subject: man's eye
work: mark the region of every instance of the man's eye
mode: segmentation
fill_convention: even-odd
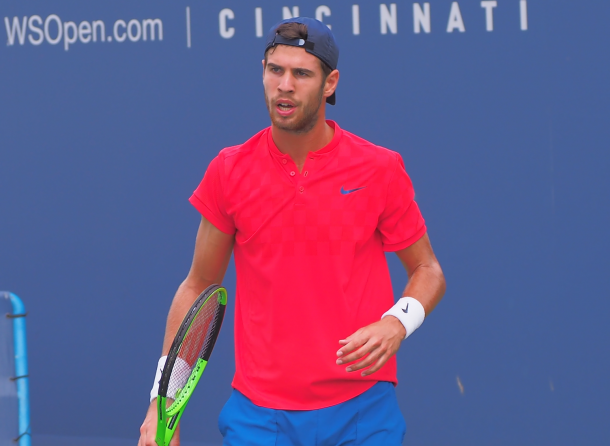
[[[271,67],[271,71],[274,73],[278,73],[280,72],[280,68],[276,67]]]
[[[297,74],[300,76],[306,76],[306,72],[302,71],[299,70],[298,72],[297,70]]]

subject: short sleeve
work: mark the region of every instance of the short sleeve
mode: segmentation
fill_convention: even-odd
[[[190,203],[209,221],[218,229],[223,232],[229,234],[234,234],[236,230],[233,220],[227,213],[223,186],[224,182],[223,179],[224,169],[221,154],[211,161],[202,181],[189,199]]]
[[[394,252],[405,248],[411,245],[421,238],[426,232],[425,222],[417,204],[414,200],[414,190],[410,179],[405,169],[401,156],[396,153],[396,163],[387,190],[386,203],[378,222],[378,229],[381,235],[384,251]]]

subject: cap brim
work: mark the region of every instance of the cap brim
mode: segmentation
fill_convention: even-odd
[[[330,104],[331,105],[335,105],[336,101],[336,92],[334,92],[331,96],[327,97],[326,102]]]

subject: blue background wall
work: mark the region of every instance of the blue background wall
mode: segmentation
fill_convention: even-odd
[[[498,0],[492,32],[486,31],[485,11],[478,0],[459,0],[466,32],[446,32],[451,0],[431,0],[431,33],[414,34],[412,1],[397,1],[397,32],[380,33],[380,2],[360,2],[360,36],[352,33],[351,3],[329,0],[330,22],[341,47],[339,101],[327,113],[345,129],[402,153],[449,285],[445,299],[421,329],[399,351],[399,399],[409,427],[408,445],[537,445],[610,444],[609,402],[610,390],[608,259],[610,214],[609,143],[610,64],[608,50],[610,3],[599,0],[528,0],[529,28],[521,31],[518,0]],[[282,18],[282,6],[300,6],[301,15],[314,16],[317,3],[267,1],[67,1],[1,0],[0,65],[0,287],[20,294],[31,313],[28,320],[33,433],[56,435],[137,438],[160,349],[166,313],[175,289],[188,272],[199,216],[186,200],[219,149],[242,142],[269,123],[262,95],[261,66],[263,39],[255,36],[254,7],[262,7],[264,31]],[[55,13],[62,22],[104,20],[108,36],[116,20],[162,19],[164,40],[74,43],[66,52],[63,40],[56,45],[9,42],[4,18],[40,16],[44,20]],[[233,369],[231,310],[205,379],[183,421],[184,440],[220,442],[215,419],[229,393]],[[220,37],[218,16],[223,7],[234,11],[232,39]],[[397,296],[406,279],[397,260],[389,256]],[[187,48],[185,7],[191,13],[192,45]],[[230,267],[225,286],[234,289],[234,269]]]

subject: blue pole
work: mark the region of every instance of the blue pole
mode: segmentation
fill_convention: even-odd
[[[31,446],[31,440],[29,402],[29,385],[27,355],[25,306],[18,296],[9,292],[10,299],[12,304],[13,312],[12,316],[13,320],[14,345],[15,363],[15,378],[17,387],[19,420],[19,446]]]

